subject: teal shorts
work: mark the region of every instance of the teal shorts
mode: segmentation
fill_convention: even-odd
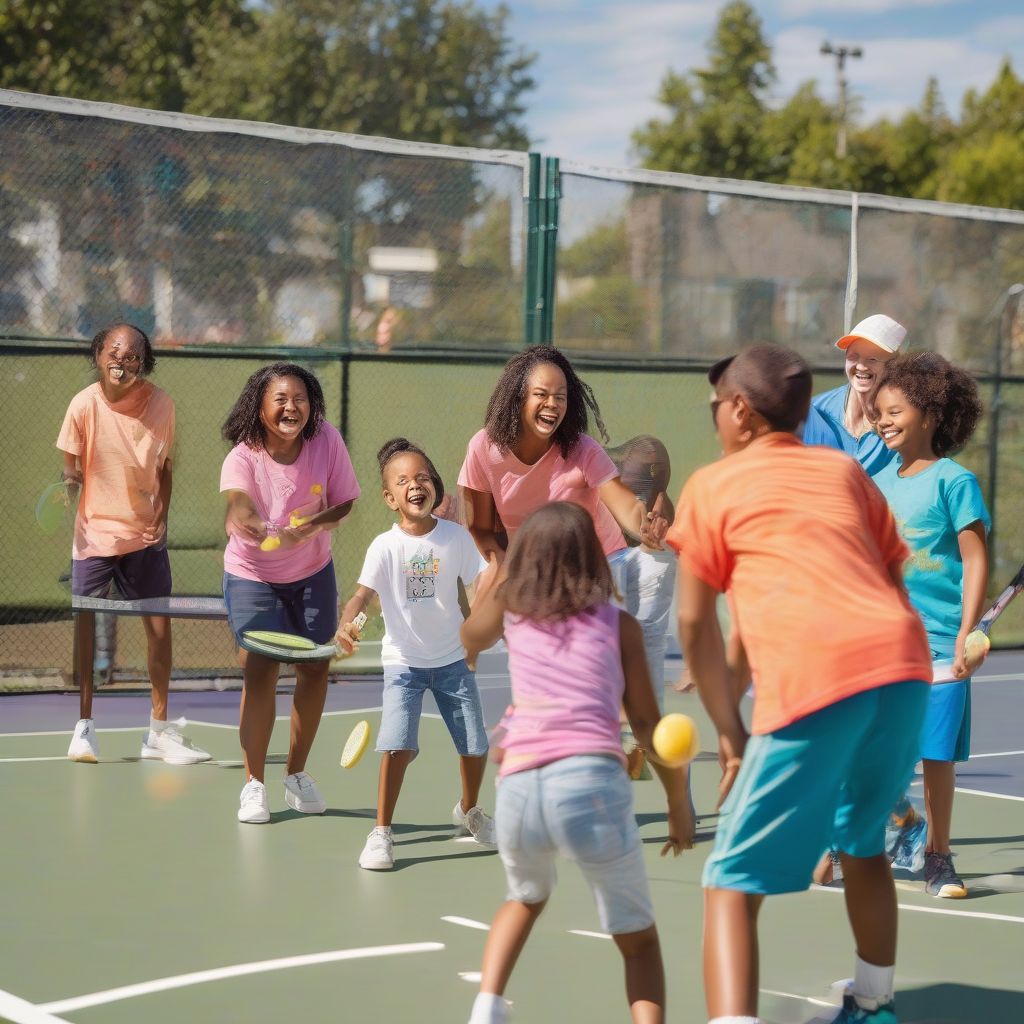
[[[971,678],[935,685],[930,688],[929,701],[922,728],[919,755],[922,759],[941,761],[963,762],[968,760],[970,755],[971,709]],[[955,651],[955,638],[940,638],[930,635],[929,640],[933,661],[951,661]]]
[[[908,783],[919,755],[920,732],[930,687],[926,682],[908,681],[875,688],[833,704],[775,732],[750,738],[738,776],[721,811],[714,848],[704,867],[703,886],[767,895],[801,891],[809,887],[814,866],[830,846],[855,857],[870,857],[884,852],[886,821]]]

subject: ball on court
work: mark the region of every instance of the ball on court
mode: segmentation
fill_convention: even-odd
[[[180,773],[163,770],[159,770],[145,779],[144,785],[148,795],[154,800],[160,802],[170,802],[180,797],[185,792],[185,782]]]
[[[653,731],[653,745],[655,753],[667,764],[674,768],[691,762],[700,751],[700,740],[696,723],[689,716],[679,713],[671,713],[661,718]]]
[[[979,664],[987,655],[990,649],[990,639],[985,633],[979,630],[975,630],[966,637],[964,648],[964,656],[967,663],[972,666]]]

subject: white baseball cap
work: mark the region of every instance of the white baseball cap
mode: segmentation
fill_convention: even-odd
[[[901,348],[907,333],[906,329],[892,318],[884,314],[874,314],[861,321],[846,335],[835,342],[837,348],[844,350],[857,340],[863,340],[889,353],[896,353]]]

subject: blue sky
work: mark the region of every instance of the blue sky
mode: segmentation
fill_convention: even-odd
[[[665,113],[655,100],[662,76],[669,67],[681,72],[704,64],[707,44],[722,4],[711,0],[504,0],[510,11],[509,32],[522,45],[539,56],[533,70],[539,86],[529,95],[526,125],[537,150],[563,158],[614,166],[635,166],[629,139],[633,128]],[[819,55],[821,41],[862,46],[864,58],[847,62],[851,92],[859,98],[863,120],[898,114],[920,102],[929,75],[937,77],[948,110],[957,116],[965,89],[988,87],[1004,55],[1010,57],[1018,75],[1024,76],[1024,0],[754,0],[778,70],[777,98],[784,99],[802,82],[814,78],[822,95],[833,100],[836,93],[834,59]],[[499,0],[478,0],[484,7],[496,7]]]

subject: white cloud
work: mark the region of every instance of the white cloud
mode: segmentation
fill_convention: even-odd
[[[779,13],[785,17],[794,18],[814,14],[849,13],[865,14],[870,13],[883,13],[915,8],[946,6],[959,0],[783,0],[779,5]]]

